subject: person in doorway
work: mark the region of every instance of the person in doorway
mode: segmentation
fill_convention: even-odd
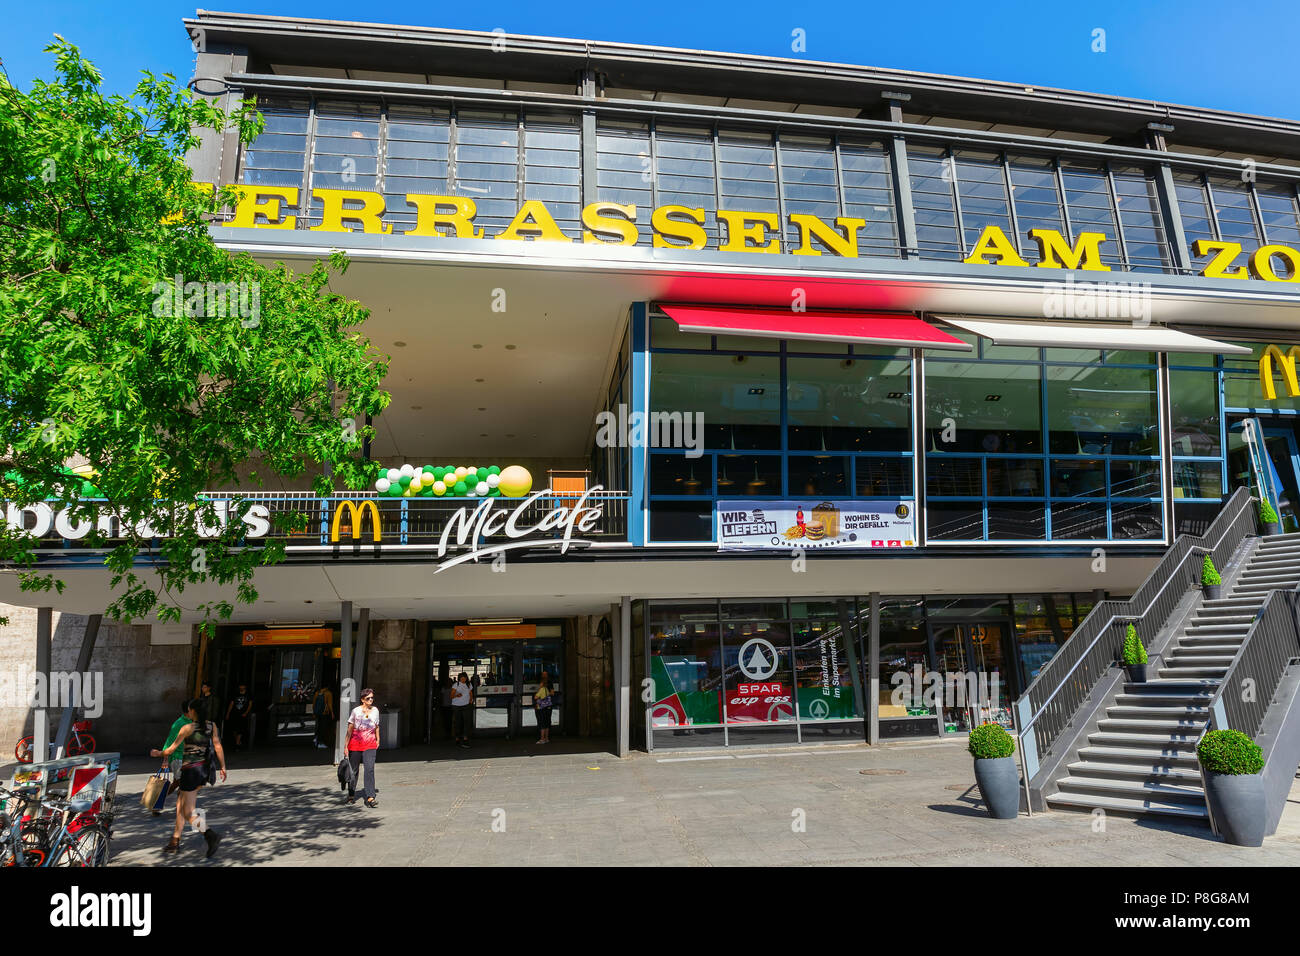
[[[544,670],[540,676],[538,687],[533,696],[533,703],[540,735],[538,744],[548,744],[554,698],[548,673]]]
[[[335,718],[335,714],[332,693],[327,686],[323,686],[317,690],[313,702],[313,711],[315,718],[315,744],[317,748],[326,749],[330,746],[329,741],[332,737],[331,730]]]
[[[219,708],[219,698],[214,694],[212,684],[205,679],[201,686],[200,698],[201,702],[200,720],[215,722],[221,720],[223,716]]]
[[[171,841],[164,848],[164,853],[178,852],[185,824],[190,823],[202,834],[207,845],[207,858],[214,856],[222,834],[207,826],[206,817],[197,811],[197,792],[205,785],[216,782],[211,778],[213,771],[219,771],[220,781],[225,782],[227,775],[224,752],[214,722],[200,718],[204,705],[201,699],[196,698],[186,704],[186,713],[189,723],[180,730],[171,745],[164,750],[152,750],[150,755],[170,760],[173,753],[181,753],[180,783],[175,826]]]
[[[188,701],[181,700],[180,714],[172,724],[162,749],[166,751],[172,744],[182,729],[192,721],[187,713]],[[181,752],[175,752],[170,759],[164,759],[162,768],[170,773],[171,780],[167,794],[179,789],[182,758]],[[156,817],[161,816],[163,811],[155,808],[151,813]]]
[[[359,766],[364,765],[365,771],[364,800],[366,807],[377,808],[375,773],[375,760],[380,741],[378,708],[374,706],[374,691],[366,687],[362,692],[360,705],[351,712],[347,727],[346,754],[353,772],[346,801],[349,805],[355,802],[355,786],[359,779]]]
[[[238,692],[231,700],[227,709],[226,719],[229,731],[233,732],[235,751],[243,750],[243,741],[248,732],[249,718],[253,705],[253,701],[245,683],[239,683]]]
[[[451,689],[453,682],[449,676],[439,681],[440,704],[439,708],[444,737],[450,736],[452,729],[452,714],[453,716]]]
[[[473,692],[466,673],[461,672],[458,676],[455,684],[451,686],[452,728],[456,744],[463,748],[468,749],[469,745],[468,732]]]

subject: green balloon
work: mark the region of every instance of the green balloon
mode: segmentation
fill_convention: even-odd
[[[422,497],[431,497],[433,494],[433,482],[428,483],[423,485],[419,493]]]
[[[487,468],[488,474],[495,475],[499,475],[501,470],[499,466],[493,465]]]
[[[399,483],[402,489],[407,488],[411,484],[413,476],[408,476],[404,475],[399,478]]]
[[[476,474],[478,481],[486,481],[486,480],[490,473],[487,467],[479,467]]]
[[[499,489],[494,487],[490,489],[488,497],[500,497],[501,493]]]
[[[440,481],[444,479],[447,473],[447,468],[444,466],[436,466],[434,472],[435,480]]]
[[[389,491],[386,494],[391,497],[398,497],[402,496],[404,489],[400,483],[395,482],[390,485]]]
[[[435,467],[431,465],[427,465],[422,467],[422,472],[426,474],[434,474],[436,471]]]
[[[468,489],[468,487],[465,481],[457,481],[452,488],[453,493],[458,496],[464,496]]]

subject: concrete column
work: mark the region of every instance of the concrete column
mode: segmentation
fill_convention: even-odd
[[[369,627],[369,608],[363,606],[360,610],[352,673],[358,692],[365,685],[368,647]]]
[[[630,678],[631,656],[631,598],[624,596],[619,607],[618,624],[615,634],[614,663],[615,667],[615,703],[617,732],[616,752],[619,757],[626,757],[630,749],[630,727],[631,709]]]
[[[880,592],[870,592],[870,627],[868,653],[869,690],[870,700],[868,706],[868,743],[876,745],[879,741],[879,671],[880,649]]]
[[[36,672],[44,677],[46,692],[37,698],[34,716],[34,730],[32,758],[34,762],[43,762],[49,758],[49,718],[47,708],[52,656],[52,607],[39,607],[37,614],[36,645]]]
[[[76,673],[84,676],[89,672],[89,666],[103,615],[93,615],[88,618],[76,666]],[[84,702],[79,699],[75,701],[69,701],[65,706],[54,742],[56,749],[56,757],[61,757],[71,732],[74,710]]]
[[[353,677],[352,624],[352,601],[343,601],[341,605],[341,630],[340,685],[338,723],[334,760],[335,764],[343,760],[346,730],[349,715],[359,693]]]

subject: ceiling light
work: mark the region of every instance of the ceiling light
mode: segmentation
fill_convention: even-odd
[[[422,410],[422,406],[420,405],[414,405],[410,406],[411,410],[415,410],[417,411]]]
[[[481,349],[483,348],[482,344],[473,344],[472,347],[474,349]]]
[[[467,620],[467,625],[515,625],[524,623],[522,618],[501,618],[499,619],[471,619]]]
[[[514,350],[518,347],[517,346],[513,344],[508,344],[504,346],[506,350]]]
[[[404,347],[408,344],[403,341],[396,341],[393,343],[395,347]]]
[[[1000,401],[1002,396],[998,394],[990,394],[986,395],[984,400],[990,402],[995,402]]]

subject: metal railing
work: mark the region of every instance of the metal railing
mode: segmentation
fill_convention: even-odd
[[[1300,656],[1300,588],[1274,591],[1269,593],[1209,702],[1209,718],[1197,739],[1195,752],[1199,754],[1199,745],[1210,730],[1234,729],[1242,731],[1253,739],[1257,737],[1287,667]],[[1206,804],[1212,831],[1219,832],[1208,798]],[[1206,784],[1204,768],[1198,759],[1197,766],[1203,792]]]
[[[1132,623],[1149,639],[1161,630],[1188,589],[1199,581],[1203,556],[1209,552],[1217,567],[1223,567],[1244,538],[1256,531],[1253,500],[1247,489],[1240,488],[1233,494],[1203,536],[1181,535],[1129,601],[1099,601],[1016,702],[1014,709],[1026,789],[1040,767],[1040,756],[1048,755],[1085,701],[1119,657],[1127,624]]]

